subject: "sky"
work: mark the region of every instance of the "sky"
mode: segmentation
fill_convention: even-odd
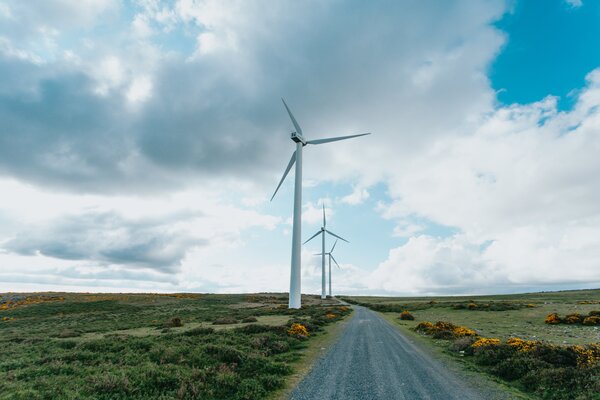
[[[289,136],[293,128],[280,99],[285,98],[308,139],[372,132],[370,136],[304,148],[302,238],[307,239],[321,227],[321,206],[326,207],[328,228],[351,243],[338,243],[334,255],[342,268],[333,270],[333,294],[421,295],[502,293],[600,287],[600,35],[600,3],[589,0],[324,1],[198,0],[0,0],[0,291],[167,292],[285,292],[289,289],[293,171],[273,200],[269,201],[295,147]],[[318,240],[312,240],[302,250],[302,293],[319,293],[321,274]]]

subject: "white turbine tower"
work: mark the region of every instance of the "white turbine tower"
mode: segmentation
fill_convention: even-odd
[[[292,167],[296,162],[295,175],[294,204],[292,238],[291,271],[290,281],[289,308],[301,308],[301,217],[302,195],[302,148],[308,144],[322,144],[367,135],[368,133],[346,136],[313,140],[306,140],[303,136],[302,130],[283,99],[282,100],[296,131],[291,133],[291,138],[296,144],[296,148],[280,181],[271,199],[272,200]]]
[[[337,244],[338,240],[336,240],[330,251],[331,252],[323,253],[328,256],[329,262],[329,297],[332,297],[332,287],[331,266],[331,261],[333,260],[336,265],[340,270],[341,268],[333,256],[333,251],[335,248]],[[324,254],[322,253],[318,253],[314,255],[322,255]]]
[[[324,299],[326,298],[326,278],[325,255],[326,255],[325,248],[325,232],[337,238],[349,243],[347,240],[337,235],[326,229],[326,220],[324,204],[323,205],[323,225],[320,230],[303,243],[305,244],[317,236],[322,235],[322,286],[321,298]],[[330,289],[330,296],[331,294],[331,287]]]

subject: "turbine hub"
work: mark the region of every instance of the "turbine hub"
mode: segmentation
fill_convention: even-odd
[[[306,145],[306,141],[301,134],[300,134],[296,132],[292,132],[291,134],[291,138],[294,142],[299,143],[303,143],[301,144]]]

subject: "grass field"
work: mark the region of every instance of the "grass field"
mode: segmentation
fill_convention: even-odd
[[[575,399],[579,400],[600,399],[600,324],[586,325],[579,323],[566,323],[565,318],[568,314],[588,315],[592,312],[600,310],[600,290],[582,290],[493,296],[393,298],[387,297],[344,297],[347,302],[363,305],[382,313],[386,319],[420,342],[428,344],[462,364],[472,371],[484,372],[511,385],[510,390],[520,390],[533,398],[550,399]],[[558,324],[545,324],[546,316],[558,313],[564,323]],[[401,311],[409,311],[415,320],[400,320]],[[452,324],[440,323],[436,321],[444,321]]]
[[[351,311],[330,301],[322,302],[314,296],[303,296],[304,307],[300,310],[287,310],[287,295],[107,294],[87,294],[40,293],[34,294],[2,294],[0,301],[0,399],[127,399],[131,398],[190,399],[256,399],[274,397],[296,370],[307,363],[302,359],[313,341],[318,343],[326,326],[340,320]],[[306,337],[288,332],[293,323],[299,323],[306,327],[310,335]]]
[[[600,326],[585,326],[577,324],[570,324],[549,325],[544,323],[546,316],[552,313],[563,315],[574,313],[586,314],[593,310],[600,310],[600,289],[596,290],[587,290],[491,296],[394,298],[390,297],[345,297],[344,299],[366,305],[378,311],[393,310],[394,314],[406,310],[411,311],[416,320],[401,322],[410,328],[422,321],[448,321],[476,330],[481,336],[505,339],[516,336],[526,339],[542,340],[555,344],[586,344],[600,341]],[[476,309],[468,309],[469,304],[483,305],[490,304],[515,306],[516,309],[502,311],[488,311],[484,308]],[[465,304],[465,308],[457,309],[457,307]]]

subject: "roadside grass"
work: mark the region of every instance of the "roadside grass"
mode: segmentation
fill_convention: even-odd
[[[286,387],[286,382],[310,355],[314,343],[320,345],[330,324],[340,321],[352,311],[332,301],[323,303],[315,296],[302,296],[306,306],[299,310],[287,310],[287,295],[271,294],[243,295],[207,295],[187,294],[165,295],[139,294],[60,294],[62,301],[26,303],[0,311],[0,399],[135,399],[150,398],[173,399],[263,399]],[[307,338],[289,335],[288,330],[293,322],[304,324],[311,335]],[[237,320],[235,324],[213,325],[213,321],[226,316]],[[242,323],[244,319],[250,321],[256,317],[256,323]],[[14,293],[0,296],[14,298]]]
[[[456,352],[449,351],[447,341],[434,339],[425,336],[418,333],[404,321],[399,319],[397,314],[393,313],[381,313],[381,316],[389,322],[422,348],[434,356],[444,364],[444,366],[459,376],[465,377],[471,385],[484,391],[491,388],[495,393],[502,392],[505,396],[494,400],[516,399],[523,400],[531,400],[536,398],[529,394],[523,392],[516,388],[511,386],[501,379],[488,374],[487,379],[481,380],[481,369],[463,357],[457,356]]]
[[[432,297],[396,298],[387,297],[342,297],[347,302],[364,305],[376,311],[388,311],[378,308],[382,305],[395,308],[394,314],[407,310],[415,317],[414,321],[402,321],[409,327],[414,327],[421,321],[449,321],[476,330],[481,336],[505,339],[516,337],[532,340],[541,340],[553,344],[586,344],[600,341],[600,326],[585,326],[577,324],[569,324],[551,325],[544,323],[546,316],[552,313],[563,315],[578,313],[586,315],[591,311],[600,309],[600,290],[587,290],[492,296]],[[525,305],[516,309],[503,311],[493,311],[471,310],[467,308],[455,309],[456,304],[499,304],[503,303]],[[591,304],[579,304],[583,302],[596,302]]]
[[[553,313],[564,315],[576,313],[585,315],[592,311],[600,309],[600,289],[563,292],[494,296],[406,298],[356,297],[344,298],[347,302],[360,304],[381,312],[385,318],[414,339],[445,355],[472,371],[489,374],[497,383],[501,379],[504,385],[510,385],[513,390],[521,390],[524,396],[546,399],[600,399],[600,326],[572,324],[545,324],[546,316]],[[410,311],[416,320],[401,320],[399,310]],[[444,323],[434,325],[425,323],[438,321],[447,321],[458,326]]]

